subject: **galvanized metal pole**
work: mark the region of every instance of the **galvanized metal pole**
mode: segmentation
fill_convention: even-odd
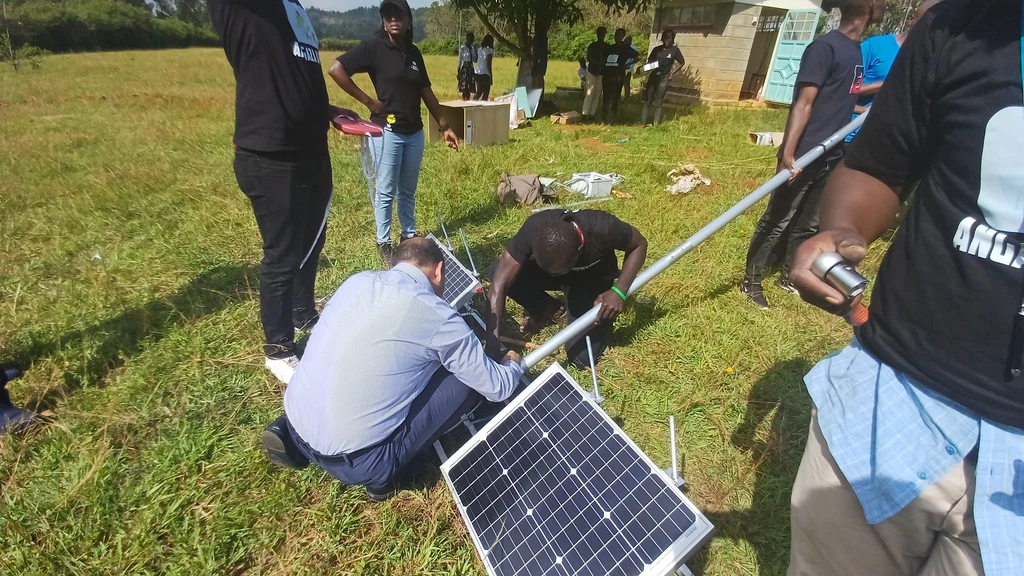
[[[782,171],[740,201],[638,275],[630,287],[628,294],[633,294],[651,280],[775,189],[789,180],[792,175],[787,171]],[[582,334],[593,325],[597,317],[599,305],[590,310],[537,348],[523,359],[523,365],[528,369],[532,368],[563,345]],[[864,113],[849,123],[813,149],[795,161],[794,169],[803,169],[846,138],[849,134],[862,125],[868,114]]]

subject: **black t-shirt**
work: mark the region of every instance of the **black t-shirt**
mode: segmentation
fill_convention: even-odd
[[[236,112],[234,143],[241,148],[261,152],[326,150],[329,124],[329,103],[318,50],[318,39],[302,6],[294,0],[209,0],[208,4],[214,27],[223,44],[227,58],[234,71],[236,82]]]
[[[844,163],[896,187],[920,181],[908,212],[882,262],[872,297],[869,320],[857,333],[864,346],[883,361],[917,379],[923,385],[992,421],[1024,429],[1024,378],[1007,378],[1014,318],[1020,308],[1024,289],[1024,253],[1020,246],[1024,235],[1024,100],[1021,81],[1021,4],[1019,0],[992,0],[983,4],[966,0],[945,0],[934,7],[911,31],[873,105],[865,125],[849,149]]]
[[[526,220],[518,232],[506,245],[506,250],[518,263],[523,264],[532,257],[532,241],[538,233],[552,224],[562,220],[575,222],[583,233],[584,241],[577,264],[571,269],[574,273],[599,269],[606,272],[609,267],[617,270],[618,265],[615,250],[624,251],[628,249],[632,240],[632,226],[626,223],[609,213],[597,210],[564,211],[554,210],[545,210],[532,215]]]
[[[796,149],[795,157],[798,158],[819,144],[850,121],[863,80],[864,72],[860,42],[852,40],[837,30],[833,30],[808,45],[803,54],[794,90],[793,101],[797,101],[802,83],[818,86],[818,93],[813,103],[809,119]],[[838,158],[842,153],[842,148],[836,147],[828,154],[827,158]],[[778,153],[781,159],[783,146]]]
[[[603,75],[607,51],[611,46],[603,41],[595,41],[588,46],[587,51],[587,60],[588,64],[587,69],[590,73],[596,76]]]
[[[626,62],[631,59],[637,59],[639,55],[631,46],[622,44],[616,44],[607,47],[603,77],[604,81],[612,83],[620,83],[625,81]]]
[[[381,113],[371,115],[371,122],[397,133],[408,135],[418,133],[423,127],[420,105],[422,90],[431,85],[422,55],[416,46],[410,44],[405,53],[389,39],[376,37],[363,41],[353,49],[336,58],[349,75],[365,72],[369,74],[378,98],[384,105]]]
[[[662,44],[654,48],[648,58],[647,63],[658,61],[658,67],[650,73],[650,77],[657,80],[670,73],[676,62],[681,66],[685,63],[682,53],[676,45],[667,47]]]

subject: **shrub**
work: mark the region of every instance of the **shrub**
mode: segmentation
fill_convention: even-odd
[[[69,0],[62,2],[30,0],[8,8],[13,44],[27,44],[55,52],[177,47],[197,45],[218,45],[218,39],[211,29],[168,18],[155,18],[147,8],[138,7],[119,0]]]
[[[51,54],[50,51],[29,45],[24,45],[18,48],[12,50],[9,45],[7,36],[4,34],[0,36],[0,62],[6,62],[11,65],[17,70],[21,66],[25,64],[29,65],[34,69],[40,68],[42,57]]]
[[[353,39],[343,39],[331,37],[319,39],[319,48],[323,51],[332,51],[345,52],[352,49],[361,42],[361,40]]]

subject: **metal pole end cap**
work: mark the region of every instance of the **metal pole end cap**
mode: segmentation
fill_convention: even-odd
[[[836,252],[825,252],[818,256],[812,263],[812,271],[819,279],[824,279],[827,273],[838,264],[844,263],[844,259]]]

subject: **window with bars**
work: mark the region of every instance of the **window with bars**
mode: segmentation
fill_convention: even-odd
[[[668,7],[662,9],[661,23],[662,27],[674,28],[705,28],[714,26],[717,4],[702,5],[679,7]]]

